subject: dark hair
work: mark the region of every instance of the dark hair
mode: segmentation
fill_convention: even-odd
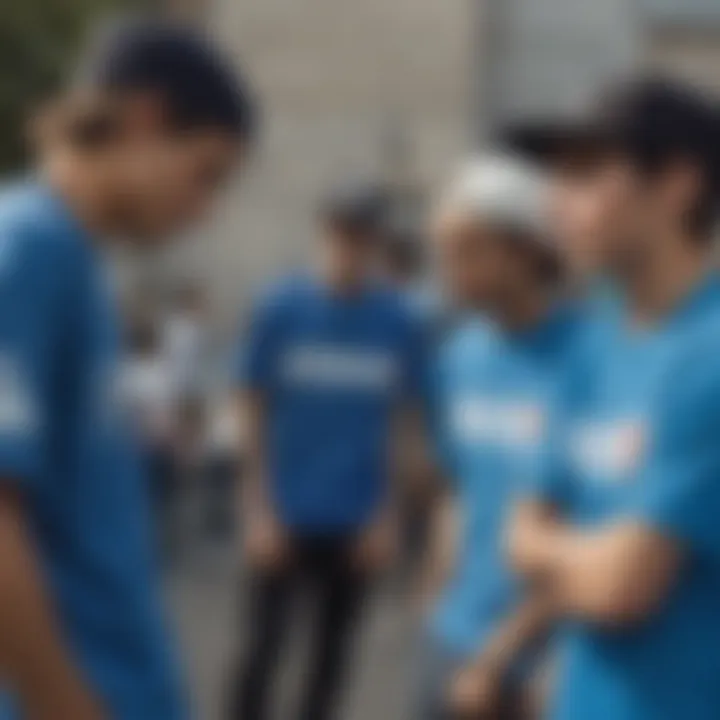
[[[249,140],[257,133],[258,111],[253,92],[244,76],[216,47],[212,41],[197,30],[170,22],[144,19],[117,22],[95,35],[79,66],[77,85],[92,97],[104,97],[111,101],[103,106],[109,108],[113,102],[129,95],[146,92],[154,93],[162,99],[168,125],[175,129],[184,130],[213,127]],[[84,113],[84,134],[101,134],[112,120],[112,112],[101,113],[102,105],[96,104],[95,113]]]
[[[596,153],[599,160],[619,153],[631,161],[637,169],[648,177],[654,177],[684,162],[696,167],[702,178],[702,186],[695,202],[684,217],[687,232],[699,240],[709,240],[717,217],[720,188],[720,117],[712,99],[687,83],[663,76],[646,76],[627,80],[612,85],[594,101],[590,116],[572,121],[559,121],[521,123],[508,129],[505,139],[514,149],[543,162],[552,162],[568,152]]]

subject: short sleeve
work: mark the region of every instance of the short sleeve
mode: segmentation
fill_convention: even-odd
[[[45,441],[49,419],[48,386],[54,359],[58,311],[61,306],[53,292],[54,280],[48,273],[48,262],[41,243],[21,230],[0,226],[0,479],[30,487],[38,482],[45,459]]]
[[[235,354],[234,375],[236,385],[242,389],[269,390],[273,382],[281,334],[282,302],[277,296],[268,294],[256,302],[251,311],[249,321],[244,331],[240,332]]]
[[[720,370],[713,357],[704,355],[697,363],[682,364],[668,379],[667,391],[653,414],[648,450],[638,481],[638,493],[630,513],[661,533],[677,539],[693,550],[705,554],[720,555],[720,422]]]

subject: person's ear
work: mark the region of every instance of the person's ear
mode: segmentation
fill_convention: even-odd
[[[665,175],[663,186],[663,200],[667,207],[673,208],[678,214],[691,216],[695,211],[702,195],[703,183],[703,175],[700,169],[690,162],[678,161],[671,165]]]

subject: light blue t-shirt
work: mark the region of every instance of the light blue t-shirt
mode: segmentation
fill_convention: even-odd
[[[60,625],[75,659],[114,720],[175,720],[185,717],[184,699],[162,617],[150,547],[145,480],[118,401],[119,330],[113,302],[90,240],[61,201],[41,185],[27,184],[0,194],[0,479],[15,484],[24,497],[30,525]]]
[[[589,332],[569,374],[546,466],[536,492],[559,506],[571,521],[583,526],[601,526],[623,519],[637,519],[662,534],[677,539],[688,553],[680,578],[661,608],[644,622],[624,629],[610,629],[589,623],[571,623],[563,632],[559,688],[549,716],[558,720],[717,720],[720,708],[720,442],[720,282],[714,276],[699,286],[673,314],[653,328],[634,328],[620,307],[612,311]]]
[[[445,646],[458,653],[475,654],[480,650],[494,628],[512,609],[518,598],[517,582],[507,566],[501,545],[503,528],[512,502],[539,458],[549,409],[568,348],[576,334],[579,318],[568,308],[558,308],[533,328],[517,334],[505,333],[478,319],[467,321],[452,333],[441,348],[436,369],[436,429],[447,472],[456,492],[461,528],[460,546],[454,574],[431,620],[431,631]]]
[[[244,338],[238,375],[241,385],[263,392],[268,408],[267,444],[270,492],[278,514],[285,524],[298,532],[352,532],[370,521],[384,499],[388,488],[389,443],[395,411],[400,401],[419,397],[424,381],[423,336],[405,302],[391,290],[373,284],[350,296],[338,296],[317,278],[308,274],[289,277],[270,290],[254,310],[248,335]]]

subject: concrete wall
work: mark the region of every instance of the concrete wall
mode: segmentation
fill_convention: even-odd
[[[701,29],[661,27],[648,33],[647,48],[647,61],[650,66],[690,80],[714,92],[720,92],[720,26],[711,26]]]
[[[468,136],[468,69],[472,37],[470,20],[471,0],[215,0],[210,19],[211,28],[233,52],[256,84],[265,113],[262,142],[244,178],[229,193],[213,225],[203,230],[201,242],[185,250],[177,262],[212,276],[214,299],[225,321],[262,280],[282,267],[306,260],[312,235],[312,205],[320,190],[347,167],[356,172],[387,171],[387,156],[397,144],[397,128],[402,127],[403,141],[413,159],[408,172],[424,183],[433,183],[460,154]]]

